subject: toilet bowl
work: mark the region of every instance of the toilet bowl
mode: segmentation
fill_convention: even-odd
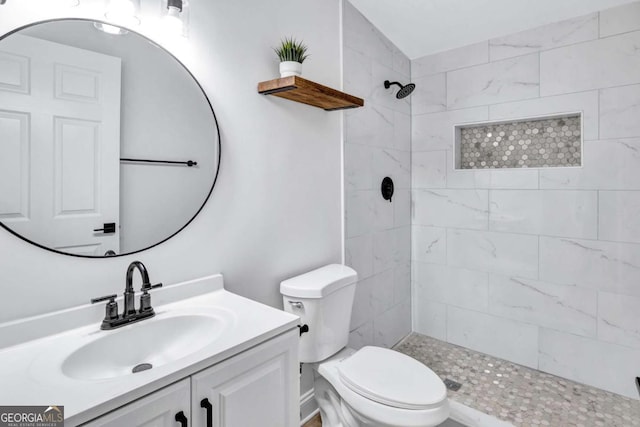
[[[300,316],[302,324],[308,326],[308,332],[302,334],[299,348],[300,362],[312,364],[314,371],[314,394],[321,412],[324,427],[352,427],[369,426],[392,427],[426,427],[437,426],[449,417],[449,405],[444,383],[432,370],[409,356],[384,348],[367,346],[357,350],[346,348],[353,300],[357,278],[356,272],[349,267],[333,264],[282,282],[280,289],[283,296],[285,310]]]

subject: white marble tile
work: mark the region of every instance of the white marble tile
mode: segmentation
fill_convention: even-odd
[[[351,238],[345,240],[345,264],[353,268],[358,274],[358,278],[363,279],[369,277],[373,274],[373,242],[371,234],[365,234],[360,236]]]
[[[413,191],[414,207],[413,224],[418,225],[467,228],[471,229],[486,230],[488,226],[488,191],[484,190],[425,190],[418,189]]]
[[[430,263],[441,264],[446,264],[447,260],[446,243],[446,229],[444,228],[414,225],[412,228],[412,260]]]
[[[640,296],[640,245],[634,244],[562,238],[540,237],[540,280],[561,284],[573,285],[615,293]]]
[[[365,145],[357,144],[352,144],[346,143],[344,146],[344,170],[345,190],[348,192],[356,190],[369,190],[373,189],[372,184],[373,180],[372,175],[372,171],[373,153],[371,148]]]
[[[536,279],[538,275],[538,237],[526,235],[501,233],[447,229],[447,251],[448,263],[453,266],[470,269],[507,275],[514,275]]]
[[[349,336],[348,347],[357,350],[365,346],[373,345],[373,322],[371,321],[362,325],[356,329],[350,332]]]
[[[416,152],[412,154],[412,187],[415,189],[432,189],[445,188],[447,180],[447,152],[443,150],[438,151],[424,152]]]
[[[411,153],[403,151],[388,149],[374,149],[373,154],[373,165],[372,188],[379,189],[383,178],[387,176],[393,179],[395,189],[410,189],[411,185]]]
[[[412,152],[440,150],[452,150],[454,145],[454,125],[472,122],[476,122],[488,120],[488,107],[478,107],[468,109],[413,116],[412,125]]]
[[[489,280],[487,273],[452,267],[444,265],[430,264],[414,262],[413,280],[416,298],[423,299],[469,309],[486,312],[489,306],[489,290],[488,286]]]
[[[393,64],[393,44],[379,31],[353,6],[348,2],[343,2],[343,41],[344,45],[379,62],[389,64]]]
[[[394,268],[397,264],[397,260],[399,257],[397,244],[399,231],[396,229],[377,232],[373,235],[373,269],[375,274]]]
[[[542,328],[540,332],[540,346],[539,369],[546,372],[600,388],[635,399],[638,399],[638,392],[635,387],[634,380],[640,371],[640,351],[579,336]]]
[[[394,215],[395,205],[386,200],[383,199],[379,191],[370,191],[370,196],[372,199],[372,221],[371,230],[374,231],[386,230],[394,227]]]
[[[365,103],[365,107],[349,110],[345,115],[345,142],[348,144],[358,144],[372,147],[393,148],[395,141],[395,116],[393,110],[371,103]]]
[[[414,312],[413,319],[413,331],[422,334],[427,335],[440,340],[446,341],[446,326],[447,318],[446,313],[447,307],[445,304],[431,301],[427,299],[419,299],[414,296],[413,303]]]
[[[447,73],[447,108],[456,109],[539,97],[539,57],[537,53],[468,68]]]
[[[620,139],[622,140],[584,141],[584,159],[582,168],[549,168],[540,171],[540,189],[591,189],[614,190],[640,190],[640,139]]]
[[[640,309],[640,297],[636,297],[600,292],[598,295],[598,339],[617,344],[628,346],[633,348],[640,349]]]
[[[538,327],[504,318],[455,307],[447,306],[447,338],[448,342],[508,360],[528,367],[537,368],[538,362]]]
[[[354,191],[346,194],[345,201],[346,233],[346,237],[349,238],[369,233],[373,226],[374,220],[373,192],[369,191]]]
[[[411,62],[407,56],[401,51],[396,47],[394,45],[393,52],[393,69],[398,72],[404,75],[405,77],[410,78],[411,74]]]
[[[571,112],[583,111],[584,140],[595,140],[599,138],[599,118],[598,114],[599,110],[599,100],[598,90],[585,92],[545,97],[527,100],[497,104],[489,107],[490,120],[515,119],[537,116],[554,115]]]
[[[447,109],[446,96],[446,77],[445,73],[440,73],[417,78],[412,82],[416,84],[416,88],[411,96],[412,108],[412,114],[416,115],[444,111]]]
[[[640,85],[633,85],[600,90],[600,139],[636,137],[640,136],[640,107]]]
[[[390,66],[384,65],[389,63],[381,63],[374,61],[372,68],[372,90],[371,101],[375,104],[406,114],[411,114],[411,97],[407,97],[403,99],[397,99],[396,94],[399,89],[395,84],[388,89],[384,87],[384,81],[388,80],[392,82],[397,81],[403,85],[408,83],[408,77],[394,70]]]
[[[368,121],[362,125],[372,127],[374,130],[374,134],[368,143],[368,145],[385,148],[393,148],[395,140],[395,114],[393,110],[373,103],[370,105],[371,115]]]
[[[597,238],[598,228],[598,196],[596,191],[552,190],[492,190],[490,193],[489,214],[490,229],[494,231],[585,238]]]
[[[447,188],[463,188],[470,189],[475,188],[498,189],[538,189],[538,185],[539,177],[538,170],[528,169],[470,169],[462,170],[453,168],[452,151],[447,151]]]
[[[541,96],[545,96],[640,83],[640,49],[636,49],[640,42],[640,31],[555,49],[540,53],[540,86]]]
[[[488,41],[478,43],[427,56],[413,60],[411,64],[412,78],[416,79],[420,77],[485,63],[489,62]]]
[[[368,146],[373,146],[376,135],[378,129],[375,114],[371,104],[366,102],[364,107],[348,110],[345,114],[344,124],[345,144],[356,144]]]
[[[559,285],[528,279],[498,275],[491,275],[489,283],[489,313],[528,323],[585,336],[595,337],[597,328],[596,318],[598,305],[596,291],[573,286]]]
[[[535,170],[515,169],[517,170],[492,170],[490,171],[488,188],[495,189],[538,189],[539,172]]]
[[[409,300],[393,307],[374,319],[374,341],[375,345],[390,348],[411,332],[411,308]]]
[[[391,203],[389,201],[385,201],[393,206],[394,214],[394,220],[393,225],[396,227],[411,226],[411,191],[407,189],[399,189],[394,191]]]
[[[411,117],[409,114],[394,112],[394,143],[393,147],[398,150],[405,151],[411,151]]]
[[[374,311],[373,308],[372,297],[374,277],[370,277],[358,281],[356,288],[352,310],[350,329],[353,330],[359,327],[365,323],[372,320]]]
[[[391,308],[394,303],[394,269],[390,269],[373,276],[373,285],[371,297],[375,317],[376,316]]]
[[[410,301],[411,297],[411,262],[405,262],[399,264],[394,270],[394,281],[393,302],[396,304],[407,301]]]
[[[489,53],[491,61],[528,54],[576,43],[598,39],[598,14],[594,13],[538,27],[534,29],[521,32],[503,37],[493,39],[489,41]]]
[[[605,37],[617,34],[638,30],[640,30],[640,2],[634,2],[625,5],[600,11],[600,37]]]
[[[612,241],[640,243],[640,191],[601,191],[599,194],[599,239]]]
[[[369,99],[372,93],[372,62],[371,58],[347,46],[344,46],[343,55],[343,72],[344,80],[343,87],[344,91],[358,97]]]
[[[396,248],[394,253],[395,257],[394,258],[396,265],[409,262],[411,261],[411,233],[412,229],[410,225],[405,227],[401,227],[394,229],[395,233],[395,242]]]

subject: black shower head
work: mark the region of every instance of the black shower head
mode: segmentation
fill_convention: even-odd
[[[408,96],[412,93],[416,86],[416,85],[412,83],[406,84],[408,85],[403,85],[398,82],[391,82],[387,79],[384,83],[384,88],[389,89],[392,85],[396,85],[400,87],[396,95],[397,100],[398,99],[402,99]]]

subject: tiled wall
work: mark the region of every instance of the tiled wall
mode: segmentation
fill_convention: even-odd
[[[410,278],[410,254],[411,242],[410,213],[410,140],[410,99],[399,100],[394,97],[396,89],[388,90],[382,85],[385,80],[407,82],[410,78],[410,61],[346,0],[343,17],[344,39],[344,91],[365,99],[365,107],[346,111],[345,116],[345,138],[344,157],[346,221],[346,260],[359,274],[351,325],[350,345],[355,348],[370,344],[390,347],[411,331]],[[396,190],[391,203],[383,199],[380,193],[380,183],[386,175],[394,180]]]
[[[640,140],[640,2],[639,2],[412,61],[412,80],[418,85],[412,101],[412,174],[413,186],[412,247],[414,329],[418,332],[628,396],[639,397],[633,382],[640,370]],[[454,123],[507,119],[583,111],[584,137],[583,167],[534,170],[454,170],[452,158]]]

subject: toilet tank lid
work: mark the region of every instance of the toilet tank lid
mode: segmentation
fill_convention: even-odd
[[[322,298],[348,285],[354,284],[357,280],[357,272],[350,267],[339,264],[331,264],[309,272],[286,280],[281,282],[280,289],[281,294],[291,297],[304,298]]]

